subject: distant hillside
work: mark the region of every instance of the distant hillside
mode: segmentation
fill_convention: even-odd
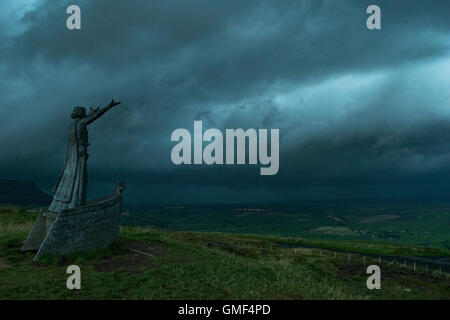
[[[30,181],[22,181],[8,180],[0,179],[0,203],[4,204],[25,205],[37,205],[42,206],[49,205],[52,199],[52,197],[42,191],[36,186],[34,182]]]

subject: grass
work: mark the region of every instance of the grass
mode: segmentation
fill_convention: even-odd
[[[443,257],[450,257],[450,251],[445,249],[421,246],[419,245],[399,244],[390,242],[351,240],[321,240],[297,238],[282,238],[274,236],[246,235],[244,234],[239,236],[244,238],[265,239],[276,242],[279,241],[289,243],[328,249],[346,251],[359,253],[399,256],[410,256]]]
[[[450,299],[450,282],[447,276],[440,277],[436,274],[426,274],[422,271],[413,272],[410,268],[382,264],[382,290],[367,290],[366,285],[367,276],[362,258],[355,257],[349,262],[346,255],[334,254],[316,249],[286,249],[277,245],[276,241],[306,241],[301,239],[247,235],[156,230],[131,227],[122,227],[119,240],[106,249],[75,253],[62,256],[49,255],[36,262],[32,262],[33,254],[20,252],[20,248],[28,233],[30,224],[36,216],[37,212],[14,209],[1,209],[0,217],[0,299]],[[67,290],[66,285],[66,267],[72,264],[80,265],[82,290]],[[356,242],[342,244],[323,240],[320,245],[337,246],[359,246]],[[369,247],[369,243],[360,243],[359,250],[380,250],[384,247],[378,243],[375,247]],[[391,244],[390,250],[397,252],[414,249],[413,246],[404,247]],[[151,253],[152,257],[134,253],[129,248]],[[426,248],[417,248],[419,253]]]
[[[323,204],[231,205],[211,205],[166,207],[162,206],[146,207],[126,207],[127,215],[123,217],[124,224],[131,226],[147,226],[162,230],[214,232],[220,232],[240,234],[274,235],[284,237],[292,237],[315,240],[329,240],[378,242],[405,245],[411,244],[420,246],[450,249],[449,227],[450,223],[450,204]]]

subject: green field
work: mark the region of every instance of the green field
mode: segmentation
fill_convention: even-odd
[[[450,249],[450,205],[429,205],[375,204],[369,205],[351,204],[304,204],[302,205],[254,205],[190,206],[168,207],[128,208],[128,213],[123,218],[124,224],[132,226],[141,226],[159,229],[233,233],[272,235],[287,237],[298,237],[310,239],[390,242],[398,244],[412,244],[430,247]]]
[[[348,255],[317,249],[298,248],[292,249],[282,247],[277,243],[313,243],[324,248],[356,248],[361,252],[427,255],[427,253],[450,256],[450,251],[395,243],[317,240],[275,237],[256,235],[174,231],[123,227],[118,241],[106,249],[60,256],[47,255],[38,262],[32,262],[33,254],[20,252],[20,248],[38,212],[3,207],[0,211],[0,299],[450,299],[450,281],[448,275],[419,269],[415,271],[410,267],[382,262],[382,290],[367,290],[366,285],[367,276],[362,255],[352,255],[350,261]],[[66,285],[66,267],[72,264],[79,265],[82,273],[81,290],[67,290]],[[151,253],[152,257],[136,253],[130,249]],[[366,258],[366,265],[375,261]]]

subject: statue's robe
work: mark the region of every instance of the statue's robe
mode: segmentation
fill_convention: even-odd
[[[48,210],[57,213],[65,209],[71,209],[84,204],[86,200],[87,180],[87,160],[88,132],[86,126],[86,122],[81,120],[76,119],[70,124],[68,132],[67,151],[64,167],[56,185],[53,191],[53,200]]]

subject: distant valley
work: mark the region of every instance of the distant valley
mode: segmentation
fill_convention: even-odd
[[[30,206],[45,206],[50,204],[52,197],[44,192],[38,188],[34,182],[30,181],[23,181],[0,179],[0,204],[5,205],[18,205],[27,207]]]

